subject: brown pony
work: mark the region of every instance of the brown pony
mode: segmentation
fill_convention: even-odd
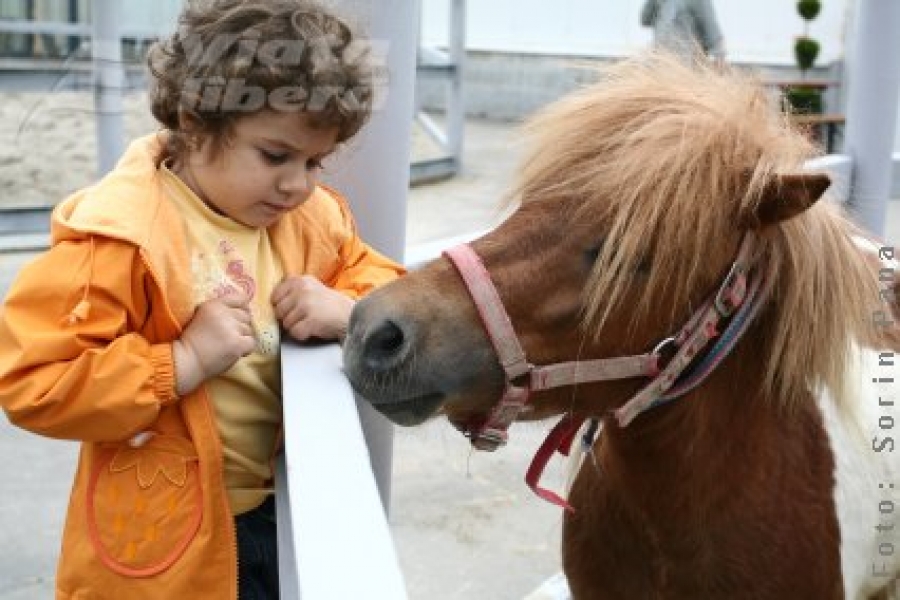
[[[478,241],[373,294],[355,307],[345,348],[345,368],[356,390],[396,424],[413,425],[443,413],[482,449],[501,444],[510,421],[563,416],[547,448],[563,446],[577,424],[593,419],[602,423],[568,495],[563,534],[563,567],[574,599],[849,599],[887,597],[900,568],[900,461],[896,456],[895,353],[900,347],[896,326],[894,248],[866,239],[824,195],[828,177],[802,169],[815,150],[751,77],[705,65],[684,66],[667,56],[650,54],[609,67],[599,82],[548,107],[529,124],[533,144],[513,197],[522,204],[504,224]]]

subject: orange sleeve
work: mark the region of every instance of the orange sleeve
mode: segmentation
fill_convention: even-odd
[[[330,285],[357,300],[374,289],[407,273],[405,268],[366,244],[359,236],[351,213],[345,201],[338,194],[333,194],[340,206],[344,220],[346,235],[339,252],[341,261],[341,267]]]
[[[90,241],[59,243],[22,270],[8,293],[0,317],[0,404],[13,424],[49,437],[95,441],[123,440],[153,424],[162,406],[176,400],[171,343],[152,343],[139,333],[150,318],[149,275],[137,247],[97,237]]]

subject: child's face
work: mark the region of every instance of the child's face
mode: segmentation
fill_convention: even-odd
[[[322,160],[334,150],[338,133],[337,127],[320,128],[312,125],[308,113],[264,111],[240,119],[234,124],[232,136],[215,156],[208,139],[197,149],[189,152],[178,174],[210,208],[248,227],[263,228],[274,224],[286,213],[304,202],[314,189]]]

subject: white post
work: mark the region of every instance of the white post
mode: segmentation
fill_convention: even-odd
[[[465,124],[465,102],[463,94],[463,81],[466,52],[466,0],[451,0],[450,12],[449,43],[449,55],[451,62],[454,66],[448,96],[446,118],[447,145],[449,153],[454,160],[456,169],[461,169],[463,142],[463,135]]]
[[[91,46],[93,63],[98,162],[98,176],[102,176],[114,167],[124,148],[122,93],[124,86],[124,76],[122,64],[120,27],[121,21],[121,0],[93,0],[91,15],[92,19],[92,31]]]
[[[849,83],[845,151],[850,156],[854,166],[850,207],[858,222],[876,234],[884,234],[884,224],[891,185],[892,149],[897,118],[900,82],[900,3],[896,0],[863,0],[857,3],[856,24],[848,69]]]
[[[417,45],[419,4],[417,0],[340,0],[335,3],[361,27],[373,43],[376,51],[383,56],[387,73],[380,78],[387,86],[381,92],[371,121],[351,144],[328,180],[349,199],[363,237],[372,245],[392,258],[402,262],[405,247],[406,207],[409,184],[411,134]],[[359,411],[382,501],[387,512],[389,507],[392,460],[393,426],[366,403],[358,402]]]

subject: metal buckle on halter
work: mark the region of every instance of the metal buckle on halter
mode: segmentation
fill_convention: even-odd
[[[650,355],[654,360],[656,374],[651,374],[653,377],[664,369],[666,365],[661,364],[661,359],[671,360],[677,352],[677,342],[676,337],[672,336],[664,339],[657,344],[650,353]],[[670,350],[665,356],[663,353],[664,350]]]
[[[477,432],[469,432],[470,441],[473,447],[481,451],[494,451],[498,448],[506,444],[508,437],[507,432],[492,428],[488,428]]]
[[[714,301],[715,307],[717,311],[723,318],[731,316],[744,301],[746,294],[746,269],[736,261],[732,266],[716,294]]]

